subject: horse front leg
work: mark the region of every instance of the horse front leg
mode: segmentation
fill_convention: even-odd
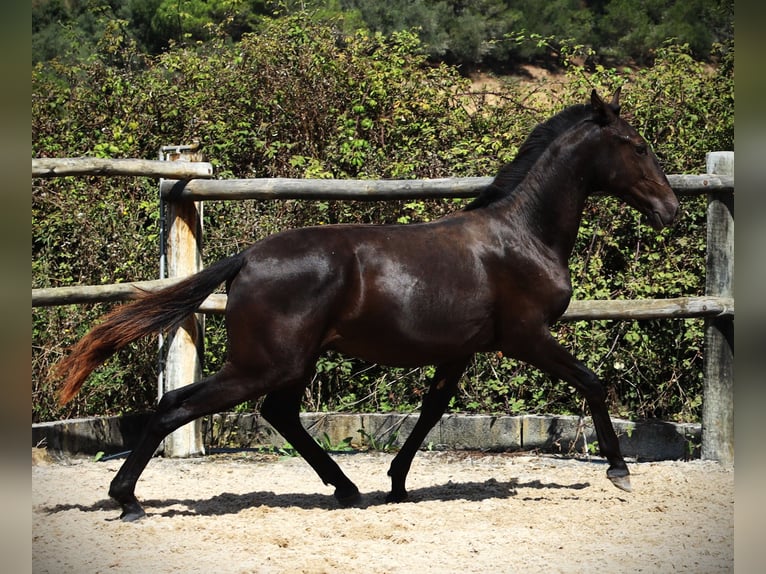
[[[272,392],[267,395],[261,408],[262,415],[298,452],[315,471],[325,484],[331,484],[336,487],[334,495],[339,504],[345,507],[357,504],[361,498],[359,491],[355,484],[349,480],[340,468],[316,441],[309,434],[301,424],[299,415],[301,399],[304,389],[304,385],[296,385]]]
[[[424,399],[420,415],[415,426],[402,447],[393,460],[388,473],[392,481],[392,489],[386,498],[386,502],[400,502],[406,500],[408,495],[405,487],[406,479],[414,457],[428,433],[441,418],[457,389],[457,385],[468,363],[470,357],[437,366],[435,374],[431,382],[429,390]]]
[[[628,468],[622,455],[617,435],[612,424],[606,404],[606,391],[598,376],[559,344],[547,330],[540,339],[530,337],[525,341],[524,351],[520,352],[516,349],[508,354],[524,361],[553,376],[568,382],[585,398],[592,416],[601,455],[605,457],[609,463],[607,476],[617,488],[630,492],[631,488]]]

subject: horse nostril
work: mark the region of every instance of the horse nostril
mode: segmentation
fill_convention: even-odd
[[[680,212],[680,204],[676,201],[672,211],[672,217],[671,221],[675,221],[678,217]]]

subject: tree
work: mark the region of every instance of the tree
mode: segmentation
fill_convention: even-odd
[[[630,59],[644,65],[653,59],[655,49],[671,38],[680,44],[688,44],[694,56],[700,59],[709,58],[714,43],[730,40],[733,34],[733,0],[647,0],[638,3],[631,0],[611,0],[604,6],[604,16],[595,23],[603,54],[619,61]]]
[[[33,28],[33,62],[54,59],[78,61],[95,52],[94,41],[109,19],[126,20],[126,32],[137,41],[142,50],[154,55],[168,49],[169,44],[209,40],[213,29],[225,32],[231,40],[237,41],[246,33],[256,31],[268,20],[302,13],[317,22],[333,20],[333,26],[347,33],[362,27],[386,35],[403,30],[416,30],[423,50],[432,60],[471,66],[511,66],[522,61],[538,60],[555,66],[558,48],[564,42],[592,47],[595,59],[603,61],[650,63],[657,47],[670,38],[689,45],[696,58],[709,58],[713,43],[733,40],[733,0],[648,0],[638,3],[627,0],[551,0],[545,3],[534,0],[362,0],[127,0],[34,0],[32,4]],[[514,40],[525,35],[539,40],[520,44]]]
[[[210,39],[213,25],[221,26],[233,40],[238,40],[244,33],[253,31],[262,17],[272,14],[271,2],[264,0],[132,0],[129,4],[133,27],[140,36],[145,46],[154,54],[166,49],[171,41],[178,42],[204,40]]]
[[[121,2],[106,0],[37,0],[32,3],[32,63],[50,60],[55,58],[68,62],[81,61],[96,51],[96,39],[102,35],[109,22],[125,16],[125,8]]]

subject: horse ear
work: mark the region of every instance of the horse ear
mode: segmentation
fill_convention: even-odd
[[[593,88],[591,95],[591,106],[593,114],[593,120],[600,125],[607,125],[616,119],[617,115],[611,104],[608,106]],[[619,97],[619,91],[618,89],[617,97]]]
[[[614,111],[615,115],[619,115],[621,107],[619,101],[620,96],[621,92],[621,86],[616,89],[614,93],[611,101],[609,105],[612,110]]]

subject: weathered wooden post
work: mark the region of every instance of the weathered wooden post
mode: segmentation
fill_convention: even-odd
[[[168,278],[182,277],[193,274],[202,268],[201,248],[202,234],[202,203],[185,200],[173,200],[165,203],[167,231],[164,257],[161,263],[161,275],[165,266]],[[159,394],[187,385],[200,379],[203,350],[204,315],[196,314],[185,321],[180,327],[170,334],[166,347],[164,367],[160,369]],[[201,424],[198,419],[182,427],[170,434],[164,441],[164,455],[172,457],[186,457],[204,454],[204,447],[201,430]],[[172,161],[203,161],[196,151],[197,145],[186,146],[167,146],[162,148],[160,159]]]
[[[723,316],[705,319],[704,373],[704,394],[702,420],[702,436],[701,457],[728,465],[734,463],[734,404],[733,397],[734,341],[733,316]],[[732,191],[708,193],[707,221],[706,296],[733,297],[734,237],[734,200]],[[707,155],[707,173],[721,175],[733,175],[734,152],[712,152]]]

